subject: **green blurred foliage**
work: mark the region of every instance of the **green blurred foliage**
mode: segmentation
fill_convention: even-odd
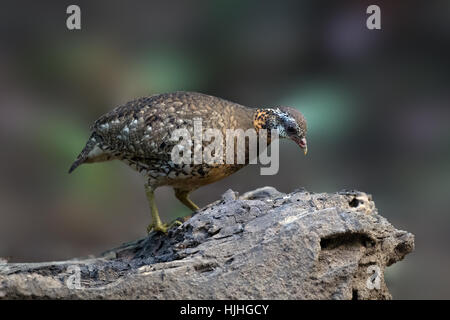
[[[205,67],[199,60],[180,49],[174,48],[160,48],[156,49],[150,49],[144,52],[143,55],[137,58],[134,64],[133,69],[136,75],[135,81],[145,87],[150,88],[151,93],[178,91],[182,90],[187,91],[194,90],[198,88],[202,88],[207,80],[207,76]]]
[[[304,114],[308,122],[308,132],[310,136],[314,136],[323,139],[339,139],[354,129],[353,120],[361,116],[356,113],[360,110],[354,107],[354,99],[346,89],[342,88],[337,84],[322,82],[311,82],[289,94],[282,100],[282,104],[296,107],[300,111]]]

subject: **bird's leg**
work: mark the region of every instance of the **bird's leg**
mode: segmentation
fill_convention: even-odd
[[[147,227],[147,231],[149,234],[152,230],[167,233],[167,230],[171,227],[166,224],[163,224],[160,218],[159,214],[154,198],[154,189],[150,186],[147,184],[145,184],[145,189],[151,212],[152,217],[152,221],[151,224]]]
[[[183,203],[186,206],[193,211],[195,211],[199,209],[199,207],[189,199],[189,194],[191,191],[179,189],[175,188],[174,191],[175,191],[175,195],[179,201]],[[186,219],[188,218],[190,217],[186,217]]]

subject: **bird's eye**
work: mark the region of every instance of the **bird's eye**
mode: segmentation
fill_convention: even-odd
[[[290,126],[287,128],[287,132],[290,133],[295,133],[296,131],[295,127]]]

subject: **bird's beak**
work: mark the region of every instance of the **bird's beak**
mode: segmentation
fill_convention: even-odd
[[[304,150],[304,154],[306,155],[308,151],[306,138],[293,138],[293,139],[299,146],[301,148]]]

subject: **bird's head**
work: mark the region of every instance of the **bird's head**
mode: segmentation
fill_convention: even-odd
[[[273,108],[257,109],[254,116],[253,123],[257,133],[261,129],[266,129],[269,135],[272,129],[277,130],[280,137],[283,138],[288,138],[294,141],[298,146],[304,150],[305,156],[307,152],[307,144],[306,137],[307,127],[306,120],[301,112],[291,107],[285,106],[279,106]]]

